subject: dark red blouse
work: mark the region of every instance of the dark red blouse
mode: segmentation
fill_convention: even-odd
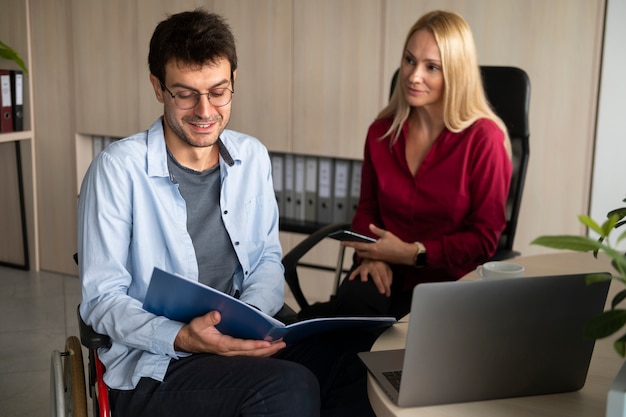
[[[390,231],[406,242],[421,241],[427,249],[427,267],[420,269],[406,266],[394,266],[394,273],[405,277],[405,288],[411,288],[420,282],[456,280],[490,258],[495,252],[499,238],[506,225],[505,207],[512,171],[511,163],[503,144],[504,134],[492,120],[480,119],[459,134],[444,129],[426,156],[414,177],[409,170],[405,155],[407,123],[397,142],[390,148],[390,138],[380,139],[390,126],[391,119],[376,120],[369,128],[365,146],[362,171],[360,200],[352,225],[353,230],[370,236],[368,225],[371,223]]]

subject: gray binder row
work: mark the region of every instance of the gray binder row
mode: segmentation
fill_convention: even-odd
[[[322,223],[350,222],[357,207],[360,192],[361,172],[362,160],[277,152],[270,151],[274,188],[281,218],[292,220]]]
[[[122,138],[117,137],[103,136],[93,136],[92,139],[93,156],[94,158],[104,149],[110,144],[115,141]]]

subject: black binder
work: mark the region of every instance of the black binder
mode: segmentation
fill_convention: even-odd
[[[23,72],[20,70],[11,70],[10,74],[11,84],[12,107],[13,129],[15,131],[24,131],[23,119],[24,117],[23,106],[23,81],[24,83]]]

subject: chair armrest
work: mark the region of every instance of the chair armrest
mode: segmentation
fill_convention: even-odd
[[[287,325],[291,324],[297,321],[297,314],[288,304],[284,304],[282,308],[274,315],[274,319],[275,318],[280,321]]]
[[[80,315],[79,308],[77,308],[77,315],[79,326],[80,339],[82,344],[89,349],[96,349],[100,347],[111,347],[111,342],[109,336],[100,334],[96,332],[92,327],[86,324]]]
[[[299,306],[302,308],[310,306],[304,295],[300,286],[297,271],[297,267],[301,258],[307,253],[316,245],[331,233],[338,230],[350,228],[350,223],[334,223],[322,227],[311,234],[293,248],[284,256],[282,261],[285,271],[285,279]]]

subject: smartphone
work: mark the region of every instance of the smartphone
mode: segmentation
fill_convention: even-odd
[[[361,242],[368,243],[372,243],[377,241],[376,239],[348,230],[340,230],[329,234],[328,237],[338,240],[343,241]]]

